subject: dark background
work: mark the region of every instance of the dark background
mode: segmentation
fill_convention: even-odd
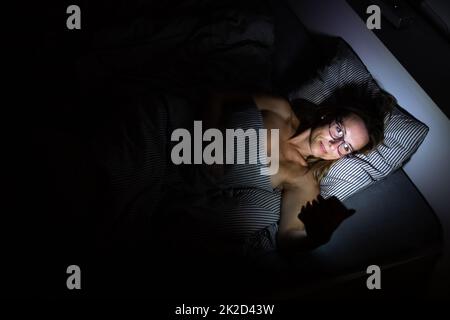
[[[168,14],[180,1],[138,1],[80,1],[76,2],[60,1],[45,5],[34,3],[22,17],[27,23],[16,30],[15,40],[21,47],[15,58],[15,74],[20,84],[14,95],[20,106],[14,116],[14,144],[12,169],[7,172],[11,182],[7,199],[13,209],[9,211],[7,229],[4,233],[4,252],[5,284],[2,291],[8,297],[76,298],[127,297],[141,297],[161,299],[204,295],[210,290],[234,290],[233,284],[251,280],[251,275],[233,265],[233,261],[207,261],[193,253],[175,256],[161,248],[139,248],[115,247],[105,250],[96,248],[98,224],[109,212],[101,205],[105,187],[90,159],[86,143],[95,131],[100,119],[108,119],[121,94],[114,91],[116,83],[80,78],[79,59],[95,47],[94,35],[100,29],[124,25],[137,16],[156,17],[160,14]],[[82,273],[82,291],[68,291],[66,285],[66,268],[73,264],[80,266]],[[67,30],[66,25],[66,7],[76,3],[81,9],[81,30]]]
[[[387,20],[381,9],[382,15],[381,29],[373,29],[375,34],[392,53],[404,67],[426,92],[440,109],[449,117],[450,111],[450,97],[448,93],[448,83],[450,83],[450,62],[448,58],[450,55],[450,41],[444,34],[419,8],[420,1],[411,0],[407,1],[391,1],[387,0],[383,2],[391,7],[395,4],[400,7],[394,11],[398,12],[398,21],[408,19],[408,22],[398,26]],[[363,0],[346,0],[364,22],[367,18],[366,8],[374,2]]]

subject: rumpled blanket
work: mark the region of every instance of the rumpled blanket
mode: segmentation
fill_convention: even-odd
[[[148,230],[155,230],[154,216],[165,210],[163,220],[170,217],[170,207],[179,209],[180,203],[168,203],[167,198],[170,187],[169,181],[173,185],[178,177],[171,168],[170,157],[170,135],[174,128],[191,126],[196,116],[196,109],[206,97],[206,92],[217,89],[222,90],[227,89],[244,91],[265,90],[270,88],[271,55],[273,46],[273,26],[267,4],[263,1],[198,1],[175,1],[176,5],[167,11],[160,7],[150,7],[157,12],[144,10],[125,24],[99,28],[93,39],[94,50],[80,61],[80,75],[91,92],[103,86],[99,92],[109,94],[107,108],[115,109],[115,113],[97,132],[92,141],[92,150],[107,187],[106,204],[109,209],[101,228],[101,241],[129,242],[131,246],[154,240],[148,238]],[[237,249],[246,254],[266,240],[274,247],[274,235],[276,231],[272,225],[271,232],[261,231],[259,235],[268,234],[267,239],[255,236]],[[120,99],[113,98],[119,91]]]
[[[93,50],[81,63],[85,81],[93,86],[112,80],[122,86],[128,84],[135,92],[137,87],[143,90],[168,91],[193,97],[209,89],[233,89],[247,91],[271,89],[271,58],[274,41],[272,18],[267,1],[246,1],[220,0],[212,1],[192,0],[190,1],[170,1],[162,8],[148,4],[140,8],[141,12],[127,22],[107,27],[101,27],[94,33],[92,42]]]

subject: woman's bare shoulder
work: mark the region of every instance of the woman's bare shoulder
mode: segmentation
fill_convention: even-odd
[[[270,111],[278,115],[284,120],[289,120],[292,116],[293,112],[290,104],[288,100],[283,97],[265,94],[258,94],[253,96],[254,101],[257,107],[261,110]]]

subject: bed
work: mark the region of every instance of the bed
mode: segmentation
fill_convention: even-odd
[[[386,177],[351,195],[342,202],[349,208],[354,208],[358,213],[343,223],[333,236],[329,243],[309,253],[284,260],[274,251],[255,263],[259,265],[266,263],[269,267],[263,270],[276,270],[275,274],[284,276],[272,278],[273,291],[269,294],[265,291],[257,290],[251,291],[257,296],[284,299],[311,298],[355,298],[359,299],[381,297],[369,293],[365,285],[367,277],[367,267],[372,264],[379,265],[387,275],[384,298],[413,297],[428,290],[433,269],[443,249],[442,227],[436,214],[419,191],[401,168],[397,168]],[[279,80],[280,91],[287,92],[295,83],[295,77],[289,72],[290,66],[297,70],[305,69],[305,74],[309,74],[311,64],[315,68],[326,60],[323,53],[333,49],[323,49],[314,54],[314,43],[322,42],[322,48],[327,48],[327,35],[309,33],[291,8],[288,2],[278,4],[276,11],[276,29],[280,34],[276,34],[275,39],[279,41],[275,55],[275,65],[280,66],[274,72]],[[414,276],[417,284],[411,286],[408,282],[408,278]],[[286,286],[279,283],[292,283]]]

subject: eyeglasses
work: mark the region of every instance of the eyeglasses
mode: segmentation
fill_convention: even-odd
[[[353,153],[353,149],[350,144],[345,141],[344,139],[345,133],[345,129],[340,119],[335,119],[329,126],[329,133],[334,142],[337,142],[342,141],[338,146],[337,150],[339,155],[342,157],[343,156],[349,156]]]

